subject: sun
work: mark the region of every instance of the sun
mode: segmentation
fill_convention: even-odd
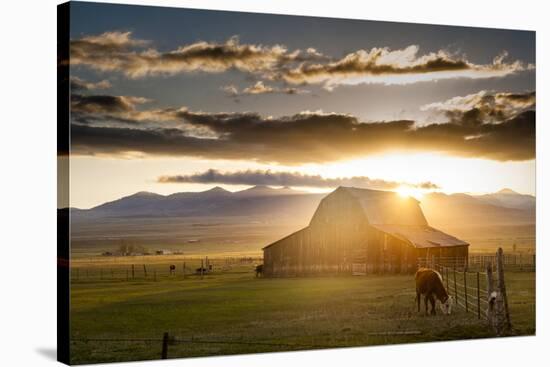
[[[423,190],[418,188],[407,186],[400,186],[394,191],[396,192],[402,197],[406,198],[407,197],[412,197],[418,200],[422,199],[424,192]]]

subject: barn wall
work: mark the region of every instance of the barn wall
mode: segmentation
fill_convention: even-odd
[[[345,230],[329,224],[323,227],[307,227],[279,241],[264,249],[264,271],[266,276],[293,276],[310,275],[324,273],[351,273],[353,264],[361,264],[367,273],[397,273],[412,272],[416,270],[417,259],[415,249],[409,244],[388,235],[371,227],[366,222],[358,223],[351,221]]]
[[[361,264],[367,273],[413,273],[418,267],[418,258],[427,259],[440,264],[451,259],[456,262],[455,267],[460,268],[467,264],[468,254],[468,246],[416,249],[411,245],[364,224],[358,226],[355,231],[337,231],[331,226],[315,231],[310,227],[305,228],[282,240],[264,249],[264,271],[266,276],[303,276],[321,274],[348,274],[352,272],[353,264]]]

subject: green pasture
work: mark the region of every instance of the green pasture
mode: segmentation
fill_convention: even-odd
[[[91,269],[85,277],[87,267],[80,267],[78,280],[73,276],[71,288],[71,362],[77,364],[98,362],[160,359],[162,334],[167,331],[170,336],[187,342],[169,344],[168,358],[312,349],[331,347],[345,347],[492,337],[492,332],[475,316],[458,309],[451,315],[425,316],[423,312],[417,314],[414,301],[414,278],[410,275],[384,275],[264,279],[254,277],[253,264],[214,267],[214,272],[203,277],[187,274],[184,279],[180,263],[175,274],[169,275],[166,263],[149,267],[147,278],[136,270],[135,279],[126,280],[128,264],[112,268],[105,267],[100,278],[98,267]],[[512,335],[532,335],[535,331],[535,273],[506,273],[507,289],[513,326]],[[189,263],[189,273],[198,264]],[[97,341],[92,339],[110,339],[110,341]]]

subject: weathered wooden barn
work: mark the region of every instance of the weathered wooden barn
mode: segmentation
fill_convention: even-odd
[[[417,200],[410,197],[403,197],[393,192],[345,187],[340,187],[321,200],[308,226],[263,248],[264,260],[264,275],[269,276],[295,276],[325,273],[352,273],[411,272],[416,270],[418,259],[456,258],[467,259],[469,244],[434,228],[429,226]]]

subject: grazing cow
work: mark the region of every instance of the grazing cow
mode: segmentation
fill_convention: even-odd
[[[260,277],[261,275],[263,278],[263,264],[259,264],[261,265],[257,265],[255,268],[256,277]]]
[[[441,309],[444,314],[450,314],[453,301],[452,297],[447,292],[444,286],[440,273],[434,270],[426,268],[419,268],[415,275],[416,285],[416,297],[418,312],[420,311],[420,301],[421,295],[424,295],[425,307],[425,313],[428,314],[428,300],[431,304],[431,314],[436,315],[435,307],[436,297],[440,302]]]
[[[170,265],[169,267],[170,271],[170,275],[171,274],[175,273],[176,267],[175,265]]]
[[[202,274],[206,274],[208,271],[208,269],[204,267],[200,267],[198,268],[197,268],[195,272],[197,272],[195,273],[199,275]]]

